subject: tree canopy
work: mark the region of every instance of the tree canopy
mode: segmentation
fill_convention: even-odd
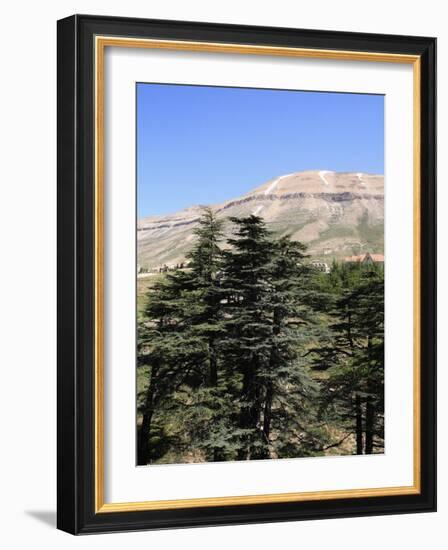
[[[186,267],[159,275],[149,289],[138,325],[137,373],[138,385],[138,464],[239,460],[383,452],[384,443],[384,279],[382,267],[334,263],[329,274],[318,272],[307,255],[305,246],[286,235],[278,236],[269,231],[263,219],[255,215],[223,221],[210,209],[204,209]],[[225,241],[223,223],[231,224],[232,236]]]

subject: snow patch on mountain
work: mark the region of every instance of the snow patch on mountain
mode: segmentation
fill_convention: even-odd
[[[319,176],[324,185],[327,185],[328,187],[329,183],[327,179],[326,180],[326,175],[332,173],[331,171],[326,170],[322,170],[320,171],[319,172]]]
[[[279,177],[274,180],[263,193],[266,196],[270,194],[276,187],[279,182],[283,179],[292,175],[294,174],[287,174]],[[252,213],[252,215],[258,215],[264,207],[264,205],[260,205],[256,207]]]
[[[252,215],[257,216],[261,211],[264,207],[264,205],[260,205],[256,207],[252,213]]]

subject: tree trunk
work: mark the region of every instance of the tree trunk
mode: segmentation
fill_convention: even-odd
[[[211,388],[218,388],[218,377],[217,354],[214,339],[209,339],[209,384]],[[215,462],[223,461],[225,458],[222,449],[215,447],[212,452],[212,460]],[[219,410],[216,410],[214,414],[219,418]]]
[[[252,381],[252,374],[248,366],[246,366],[243,379],[243,385],[242,389],[241,396],[244,401],[247,401],[249,392],[249,388]],[[245,404],[241,406],[239,416],[239,428],[243,429],[247,429],[250,424],[250,411],[248,406]],[[238,460],[247,460],[249,457],[249,447],[247,439],[247,436],[243,436],[240,447],[238,450],[237,457]]]
[[[209,372],[209,381],[211,387],[217,387],[218,383],[217,355],[215,346],[215,342],[212,338],[209,342],[209,353],[210,357],[209,364],[210,371]]]
[[[149,458],[149,449],[150,451],[149,441],[151,429],[151,424],[154,411],[154,381],[156,374],[156,367],[153,366],[150,379],[146,393],[142,421],[138,434],[137,451],[137,465],[144,465],[148,464]]]
[[[374,406],[372,402],[372,398],[370,396],[367,398],[366,411],[366,423],[365,446],[365,454],[372,454],[373,452],[374,423]]]
[[[272,414],[273,390],[273,384],[270,379],[267,384],[265,400],[264,408],[263,421],[263,429],[264,447],[262,452],[263,458],[269,458],[269,440],[271,424]]]
[[[348,338],[350,348],[353,349],[354,345],[351,329],[352,323],[351,315],[351,311],[349,309],[347,319],[347,340]]]
[[[263,420],[263,437],[265,446],[262,453],[264,458],[269,458],[269,440],[272,417],[272,406],[274,394],[274,385],[272,379],[268,379],[266,383],[266,390]],[[282,316],[279,309],[277,307],[274,311],[273,320],[273,334],[274,338],[280,334],[281,330]],[[275,344],[274,342],[271,349],[269,369],[272,376],[278,366],[278,360],[279,360]]]
[[[254,450],[252,445],[253,437],[257,430],[260,419],[262,405],[260,397],[260,389],[257,384],[255,378],[256,366],[252,364],[247,366],[245,372],[243,381],[242,396],[244,404],[241,408],[239,420],[239,428],[253,432],[243,436],[242,441],[243,444],[238,451],[237,456],[238,460],[245,460],[250,459]]]
[[[365,438],[365,454],[372,454],[373,452],[374,411],[374,407],[371,395],[368,395],[366,402],[366,415]],[[367,346],[369,361],[369,365],[370,365],[372,345],[372,338],[369,333]],[[367,386],[367,391],[372,394],[372,385],[370,380]]]
[[[363,454],[363,435],[362,416],[361,397],[356,393],[355,404],[356,426],[356,454],[359,455]]]
[[[273,384],[270,380],[267,385],[266,395],[265,402],[264,411],[263,428],[263,432],[266,442],[269,442],[270,429],[272,414],[273,389]]]
[[[215,448],[214,447],[213,454],[213,460],[214,462],[218,462],[225,461],[225,457],[221,449]]]

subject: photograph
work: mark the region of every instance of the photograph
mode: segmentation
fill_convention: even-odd
[[[58,20],[57,204],[58,212],[57,528],[72,534],[86,534],[345,518],[436,511],[436,37],[392,33],[377,21],[369,33],[305,25],[300,17],[289,27],[268,27],[254,21],[252,11],[244,24],[114,16],[74,15]]]
[[[141,466],[385,454],[384,385],[384,94],[371,94],[136,82],[136,299],[137,303],[136,386],[136,465]],[[387,181],[388,187],[401,184],[396,181]]]

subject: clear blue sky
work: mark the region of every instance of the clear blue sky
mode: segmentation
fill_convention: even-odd
[[[195,204],[212,204],[236,197],[274,177],[293,172],[316,169],[384,174],[384,97],[375,95],[310,92],[137,83],[137,167],[138,217],[174,212]]]

